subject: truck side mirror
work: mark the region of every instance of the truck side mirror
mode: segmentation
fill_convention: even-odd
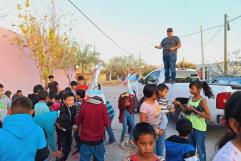
[[[140,78],[138,82],[142,84],[145,84],[145,82],[143,78]]]

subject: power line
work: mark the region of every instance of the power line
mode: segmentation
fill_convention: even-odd
[[[241,18],[241,14],[240,16],[237,16],[237,17],[230,20],[227,22],[231,22],[239,18]]]
[[[125,53],[130,54],[130,53],[115,41],[106,33],[92,20],[84,13],[83,14],[83,10],[82,12],[81,9],[77,6],[70,0],[67,1],[76,8],[89,22],[93,25],[104,35],[114,44],[120,49],[125,52]]]
[[[203,30],[203,32],[212,30],[218,28],[222,26],[224,26],[224,24],[220,24],[220,25],[213,26]],[[194,33],[186,34],[179,37],[187,37],[198,34],[202,31],[198,31],[196,32],[192,32]],[[226,22],[231,22],[237,19],[241,18],[241,14],[240,16],[238,16]]]
[[[223,25],[225,24],[220,24],[218,25],[217,25],[204,29],[203,32],[209,31],[217,28],[225,26]],[[179,36],[183,38],[192,36],[198,34],[202,33],[200,32],[202,31],[197,31],[195,32],[186,34]],[[240,15],[226,22],[231,22],[236,20],[237,19],[241,18],[241,15]],[[151,43],[149,43],[144,46],[147,46]],[[214,38],[216,36],[215,34]],[[210,39],[209,41],[211,41]]]
[[[216,32],[214,34],[211,38],[206,41],[204,45],[206,45],[210,42],[217,36],[220,31],[222,31],[223,27],[219,27],[221,28]]]
[[[202,31],[197,31],[192,33],[181,35],[180,37],[184,38],[185,37],[189,37],[194,35],[202,33],[200,32]],[[208,28],[203,30],[202,32],[209,31],[217,28],[223,26],[223,24],[219,24],[221,25],[218,25],[211,27]]]

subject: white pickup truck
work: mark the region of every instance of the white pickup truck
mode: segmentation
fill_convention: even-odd
[[[223,124],[224,120],[223,116],[224,112],[225,103],[232,93],[236,91],[241,89],[241,87],[239,86],[225,85],[213,84],[209,84],[212,90],[214,95],[214,99],[209,99],[205,96],[203,97],[207,99],[210,111],[212,117],[210,123],[217,124]],[[176,83],[172,84],[168,83],[165,84],[169,87],[169,94],[168,98],[170,102],[176,99],[177,100],[184,104],[188,102],[188,100],[191,95],[189,91],[189,84],[191,81],[199,79],[199,77],[196,71],[192,69],[177,69],[176,78]],[[158,69],[156,70],[151,72],[145,77],[140,79],[136,82],[131,83],[131,87],[134,91],[138,100],[141,100],[143,97],[143,89],[146,84],[159,84],[164,82],[164,69]]]

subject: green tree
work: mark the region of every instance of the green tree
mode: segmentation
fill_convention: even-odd
[[[132,55],[123,55],[125,56],[120,56],[112,57],[109,62],[106,66],[107,71],[111,73],[112,75],[119,76],[123,78],[128,75],[128,73],[136,72],[137,73],[141,73],[143,68],[145,64],[143,60],[142,59],[138,59],[136,58]]]
[[[19,25],[17,25],[21,35],[24,35],[21,38],[17,37],[16,42],[21,46],[26,46],[32,50],[32,56],[36,63],[40,73],[41,80],[47,81],[48,75],[52,74],[54,69],[66,69],[76,64],[77,48],[77,44],[70,41],[69,36],[66,32],[62,33],[61,29],[64,24],[59,23],[62,17],[56,15],[55,10],[56,12],[55,5],[55,0],[51,0],[51,8],[50,13],[44,16],[39,16],[33,15],[30,6],[30,0],[25,0],[25,3],[17,5],[17,9],[19,13],[18,17],[20,21]],[[69,30],[71,31],[71,27]]]

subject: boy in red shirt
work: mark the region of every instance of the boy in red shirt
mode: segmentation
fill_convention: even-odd
[[[83,76],[79,76],[78,79],[78,86],[74,89],[77,90],[75,91],[82,90],[86,91],[88,89],[88,85],[85,84],[85,78]]]
[[[107,109],[101,97],[97,96],[95,96],[90,98],[87,101],[82,104],[79,115],[77,116],[76,121],[77,125],[80,129],[80,139],[81,143],[80,150],[80,161],[89,161],[93,155],[96,160],[97,161],[104,161],[104,155],[105,149],[103,140],[104,140],[105,127],[106,128],[110,126],[110,119],[108,115]]]

